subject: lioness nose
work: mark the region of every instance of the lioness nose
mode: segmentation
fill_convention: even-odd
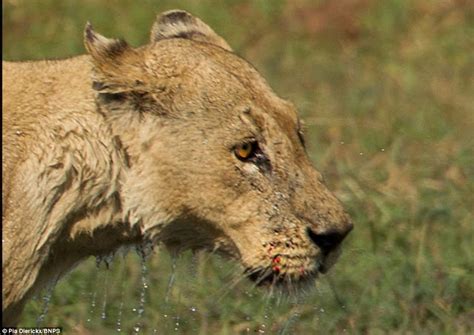
[[[327,254],[338,247],[339,245],[353,228],[353,224],[348,224],[342,229],[330,229],[326,231],[318,233],[315,232],[309,228],[307,228],[307,232],[312,242],[316,244],[321,250],[323,254]]]

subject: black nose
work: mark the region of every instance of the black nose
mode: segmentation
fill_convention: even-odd
[[[340,230],[332,229],[325,231],[321,233],[317,233],[308,228],[307,231],[308,234],[313,243],[315,243],[321,250],[323,254],[328,254],[332,251],[337,248],[347,235],[352,229],[352,224],[347,227],[348,228],[341,231]]]

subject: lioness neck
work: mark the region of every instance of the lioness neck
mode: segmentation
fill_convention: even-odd
[[[83,258],[93,254],[107,253],[126,243],[133,243],[140,238],[139,233],[131,228],[123,217],[120,190],[120,185],[126,169],[126,162],[119,138],[114,135],[97,109],[94,93],[91,88],[91,67],[87,55],[60,61],[47,61],[3,64],[3,125],[2,129],[3,149],[2,187],[4,231],[3,236],[3,294],[4,320],[13,320],[27,297],[48,282],[55,281]]]

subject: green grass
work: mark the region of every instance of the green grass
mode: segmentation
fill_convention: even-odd
[[[229,287],[237,271],[236,265],[209,255],[184,255],[178,259],[174,285],[165,300],[172,262],[166,252],[159,251],[148,261],[145,312],[140,320],[132,309],[139,306],[142,283],[140,259],[132,253],[124,259],[117,256],[109,271],[96,269],[94,260],[82,264],[56,286],[44,325],[62,325],[68,334],[101,334],[116,333],[118,313],[122,302],[122,333],[130,333],[138,322],[149,335],[156,329],[158,334],[237,334],[241,333],[302,334],[466,334],[474,332],[474,21],[474,7],[467,1],[386,0],[268,1],[165,1],[85,0],[81,2],[53,0],[33,1],[3,1],[3,58],[10,60],[57,58],[83,53],[82,31],[86,21],[91,21],[98,32],[110,37],[124,37],[135,46],[145,43],[155,14],[174,7],[189,10],[209,24],[231,44],[237,52],[256,66],[280,95],[295,102],[306,124],[310,152],[314,162],[352,215],[357,226],[346,242],[343,255],[333,270],[299,301],[268,296],[245,281]],[[27,306],[22,325],[34,325],[41,311],[41,301],[33,301]],[[91,306],[94,293],[96,307]],[[106,320],[100,318],[105,309]]]

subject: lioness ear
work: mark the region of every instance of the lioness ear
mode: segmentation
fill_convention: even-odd
[[[142,82],[132,79],[141,77],[137,70],[140,66],[137,66],[139,58],[135,50],[127,44],[127,42],[121,39],[109,39],[99,34],[94,31],[91,24],[87,22],[84,33],[84,44],[93,61],[94,69],[93,88],[102,93],[115,93],[134,90]]]
[[[171,10],[158,15],[156,20],[152,27],[150,41],[155,42],[163,39],[178,38],[183,38],[213,44],[232,52],[232,50],[225,40],[214,32],[210,27],[198,18],[193,16],[187,12],[182,10]]]
[[[87,21],[84,32],[84,43],[87,50],[91,56],[95,59],[100,61],[106,59],[112,58],[120,55],[128,49],[130,48],[126,41],[119,39],[109,39],[99,34],[94,31],[91,24]]]

